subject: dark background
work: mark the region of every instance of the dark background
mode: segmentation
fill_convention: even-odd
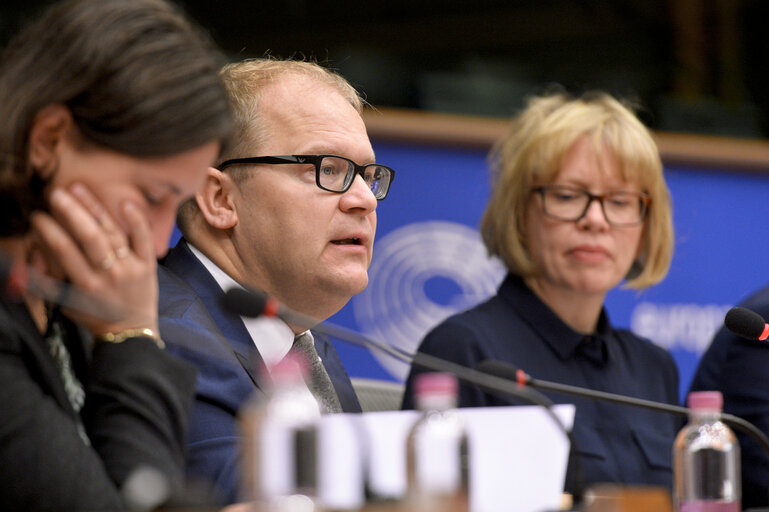
[[[231,60],[267,55],[310,58],[334,68],[351,81],[373,105],[503,117],[511,116],[522,104],[524,98],[558,84],[573,92],[600,88],[639,103],[646,124],[660,130],[757,138],[769,136],[768,52],[769,0],[365,0],[361,1],[295,0],[272,2],[233,0],[178,0],[195,19],[206,28]],[[0,41],[3,45],[20,24],[51,2],[47,0],[2,0],[0,7]]]

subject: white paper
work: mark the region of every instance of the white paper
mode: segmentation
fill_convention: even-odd
[[[466,419],[470,456],[470,512],[494,512],[498,511],[535,512],[560,507],[568,459],[569,445],[567,437],[543,409],[535,406],[513,406],[488,408],[465,408],[458,410]],[[414,411],[367,412],[361,415],[331,415],[322,417],[322,423],[340,421],[341,417],[353,416],[359,423],[354,435],[344,427],[322,428],[324,439],[321,444],[355,443],[367,455],[371,490],[380,496],[401,498],[406,492],[406,441],[410,428],[420,415]],[[352,490],[333,490],[336,485],[349,485],[352,471],[364,471],[367,464],[354,457],[351,452],[327,450],[325,456],[321,457],[321,496],[348,495]],[[571,429],[574,416],[574,405],[556,405],[553,409],[565,427]],[[349,464],[357,464],[357,469],[350,469]]]

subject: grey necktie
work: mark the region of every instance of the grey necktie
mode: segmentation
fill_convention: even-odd
[[[309,330],[294,337],[293,349],[303,354],[311,364],[310,381],[308,384],[310,390],[319,403],[322,413],[334,413],[343,412],[337,395],[330,378],[316,350],[313,337]]]

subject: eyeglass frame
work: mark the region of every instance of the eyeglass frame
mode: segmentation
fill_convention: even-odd
[[[310,163],[314,165],[315,169],[315,182],[318,187],[323,190],[334,193],[345,193],[350,189],[355,179],[355,175],[359,175],[365,180],[364,174],[367,167],[375,166],[387,169],[390,173],[390,177],[387,189],[382,197],[378,197],[374,194],[377,201],[382,201],[387,197],[389,190],[394,178],[395,172],[392,168],[378,163],[371,163],[360,165],[348,158],[342,156],[331,154],[320,154],[316,155],[282,155],[236,158],[226,160],[218,165],[217,169],[222,170],[230,165],[245,164],[267,164],[274,165],[305,164]],[[328,157],[337,158],[351,163],[353,167],[353,176],[346,185],[343,190],[334,190],[324,187],[320,181],[320,173],[321,169],[320,165],[323,159]]]
[[[617,227],[629,227],[641,225],[645,220],[649,212],[649,207],[652,202],[651,196],[645,192],[631,192],[617,191],[600,194],[593,194],[586,189],[579,187],[574,187],[562,185],[546,185],[532,188],[531,191],[540,195],[542,199],[542,208],[545,215],[554,219],[566,222],[577,222],[585,217],[593,201],[596,200],[599,202],[604,218],[609,225]],[[574,190],[578,190],[589,198],[581,214],[574,218],[570,218],[560,217],[548,212],[546,206],[545,195],[549,189],[552,189],[556,187],[565,188]],[[631,223],[617,223],[610,220],[606,212],[604,204],[604,200],[618,193],[637,195],[641,203],[642,210],[639,220]]]

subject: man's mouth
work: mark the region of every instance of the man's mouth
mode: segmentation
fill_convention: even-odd
[[[334,240],[330,243],[332,243],[336,245],[360,245],[362,241],[358,238],[347,238],[345,239],[338,240]]]

